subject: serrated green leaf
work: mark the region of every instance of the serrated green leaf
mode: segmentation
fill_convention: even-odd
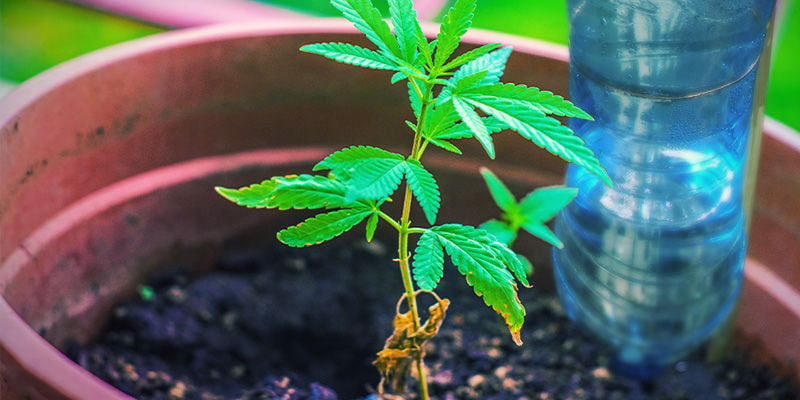
[[[495,236],[497,240],[509,246],[513,243],[517,235],[517,231],[503,221],[492,219],[481,224],[479,228],[488,232]]]
[[[560,240],[552,230],[543,223],[536,221],[529,221],[522,224],[521,228],[532,235],[560,249],[564,247],[563,243]]]
[[[521,226],[526,231],[558,248],[562,248],[563,244],[551,230],[545,224],[574,199],[578,192],[578,189],[560,186],[547,187],[540,188],[528,194],[520,203],[520,207],[524,221]]]
[[[379,221],[379,216],[378,212],[373,212],[367,221],[366,226],[366,241],[371,242],[374,237],[375,232],[377,228],[377,225]]]
[[[506,63],[512,51],[512,47],[504,47],[470,61],[459,68],[450,79],[452,84],[462,89],[469,88],[481,85],[494,84],[499,81],[504,72]],[[460,81],[479,72],[485,72],[486,74],[482,80],[471,85],[457,85]]]
[[[473,106],[460,98],[454,97],[451,100],[457,112],[467,126],[472,132],[474,136],[481,144],[489,156],[489,157],[493,159],[495,155],[493,142],[490,134],[481,117],[477,114],[473,108]]]
[[[492,44],[487,44],[471,50],[458,56],[451,61],[442,68],[443,70],[448,71],[454,68],[460,67],[460,66],[477,59],[496,49],[502,45],[499,43],[494,43]]]
[[[237,189],[226,188],[218,186],[214,188],[221,196],[236,204],[250,208],[268,208],[267,201],[269,195],[277,184],[271,180],[266,180],[262,182]]]
[[[491,171],[487,168],[481,168],[480,170],[488,189],[492,197],[500,209],[506,212],[515,211],[518,207],[516,198],[504,183]]]
[[[416,246],[412,264],[413,277],[420,289],[432,291],[436,288],[443,275],[444,251],[442,245],[438,240],[438,236],[433,232],[427,231],[420,236]]]
[[[513,130],[553,154],[584,168],[601,179],[608,185],[612,185],[610,178],[592,151],[580,137],[576,136],[570,128],[561,124],[558,120],[547,116],[543,113],[527,106],[522,102],[488,96],[463,93],[453,99],[462,99],[471,106],[475,106],[504,122]]]
[[[277,237],[280,241],[289,246],[294,247],[303,247],[321,243],[347,232],[371,214],[374,210],[366,209],[343,209],[323,214],[319,214],[304,221],[298,224],[287,228],[278,232]]]
[[[406,176],[409,187],[421,206],[428,222],[434,225],[440,205],[440,195],[439,188],[432,174],[424,168],[418,160],[410,159],[406,161],[407,169]]]
[[[373,158],[360,163],[356,168],[352,170],[350,179],[348,182],[349,189],[345,199],[352,201],[362,198],[380,200],[389,197],[399,186],[407,170],[407,166],[404,159],[399,160],[391,158]]]
[[[408,78],[408,90],[409,102],[416,117],[419,118],[420,114],[421,114],[422,102],[421,94],[418,89],[425,86],[416,78]]]
[[[440,31],[437,37],[437,47],[434,62],[436,66],[443,66],[447,61],[459,45],[461,38],[467,31],[471,25],[476,5],[476,0],[456,0],[455,4],[449,9],[440,26]]]
[[[552,92],[546,91],[520,84],[502,83],[493,83],[480,86],[476,86],[462,90],[471,94],[490,96],[497,98],[523,102],[528,106],[545,114],[593,120],[591,116],[569,101],[558,95],[553,94]]]
[[[399,48],[403,59],[411,63],[415,61],[417,50],[417,41],[416,36],[419,25],[416,12],[413,8],[413,2],[410,0],[389,0],[389,7],[390,17]]]
[[[346,186],[340,181],[324,176],[303,175],[292,175],[281,177],[274,177],[270,180],[275,183],[275,187],[269,194],[265,202],[266,207],[282,210],[293,209],[309,209],[343,207],[347,202],[345,198]]]
[[[451,143],[445,140],[435,139],[429,139],[429,143],[430,143],[445,150],[459,155],[463,154],[461,150],[457,147]]]
[[[475,136],[474,135],[471,129],[466,124],[460,123],[452,126],[446,130],[434,136],[438,139],[461,139]],[[480,117],[489,134],[493,134],[509,128],[508,125],[496,118],[491,116],[489,117]]]
[[[429,43],[420,25],[418,23],[415,36],[418,50],[419,50],[421,59],[419,64],[426,66],[429,70],[433,65],[433,54],[435,47],[435,43]]]
[[[509,248],[506,244],[496,240],[490,244],[490,246],[494,252],[495,257],[501,260],[512,273],[518,281],[526,287],[530,287],[531,286],[528,280],[525,266],[521,263],[519,255]]]
[[[517,286],[506,262],[508,258],[504,252],[498,253],[500,246],[505,247],[502,243],[498,242],[496,238],[488,232],[472,227],[455,224],[449,224],[433,227],[428,231],[436,234],[445,251],[451,258],[453,263],[464,276],[477,295],[482,297],[485,303],[503,317],[516,343],[521,344],[520,331],[524,322],[525,310],[517,295]]]
[[[571,202],[578,195],[578,189],[576,188],[561,186],[550,186],[536,189],[525,196],[519,203],[523,214],[528,219],[543,222],[547,222]]]
[[[393,74],[390,80],[390,84],[394,84],[408,78],[407,75],[401,72],[396,72],[398,73]]]
[[[452,102],[444,102],[443,104],[430,106],[425,119],[423,122],[423,128],[422,133],[425,138],[436,138],[439,133],[451,127],[457,122],[459,121],[460,117],[454,108]]]
[[[369,49],[347,43],[340,43],[330,42],[313,44],[303,46],[300,50],[307,52],[321,55],[336,61],[362,67],[380,70],[397,70],[399,67],[391,60],[379,53]]]
[[[371,0],[331,0],[331,4],[341,12],[346,19],[353,23],[356,28],[366,35],[366,37],[376,45],[386,55],[392,55],[396,57],[402,58],[402,54],[398,45],[388,25],[382,18],[380,11],[373,5]]]
[[[364,146],[358,145],[344,148],[331,154],[317,164],[313,167],[313,171],[328,170],[335,172],[342,170],[350,171],[366,160],[375,159],[387,159],[404,160],[405,156],[372,146]]]

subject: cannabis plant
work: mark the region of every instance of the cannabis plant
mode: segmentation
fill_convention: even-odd
[[[565,160],[579,165],[608,182],[609,178],[590,149],[570,129],[551,116],[591,119],[589,115],[561,97],[533,87],[499,81],[512,50],[499,44],[490,44],[457,54],[461,39],[471,24],[477,0],[457,0],[444,17],[435,40],[428,40],[421,29],[411,0],[389,0],[389,24],[370,0],[331,0],[332,4],[378,48],[372,49],[346,43],[320,43],[303,46],[302,51],[318,54],[336,61],[370,69],[392,71],[391,84],[405,83],[414,120],[405,122],[410,129],[409,154],[402,154],[367,145],[354,145],[334,152],[315,165],[312,170],[328,173],[279,176],[239,189],[216,188],[221,195],[240,205],[259,208],[296,209],[321,209],[321,213],[278,232],[277,239],[290,246],[301,247],[320,243],[338,236],[365,221],[366,239],[371,241],[379,224],[386,224],[397,232],[399,270],[404,288],[394,322],[394,331],[374,362],[382,376],[377,392],[383,396],[387,382],[394,392],[403,392],[406,379],[416,369],[420,398],[428,399],[428,391],[423,363],[425,342],[435,336],[444,317],[449,302],[433,293],[443,275],[444,261],[446,254],[478,296],[504,319],[514,342],[521,344],[520,334],[526,311],[519,299],[517,282],[529,287],[526,263],[493,233],[485,229],[454,223],[436,224],[440,203],[440,191],[433,174],[422,163],[423,156],[429,147],[435,146],[454,153],[462,154],[454,140],[475,138],[490,158],[496,157],[492,135],[504,130],[511,130]],[[421,320],[417,297],[428,292],[434,299],[426,321]],[[415,200],[430,226],[412,226],[410,218]],[[399,215],[389,215],[382,208],[398,192],[402,202]],[[408,312],[400,313],[402,303],[406,304]],[[531,232],[541,236],[544,231],[538,228]]]

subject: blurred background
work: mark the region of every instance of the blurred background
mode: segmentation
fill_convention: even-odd
[[[185,26],[185,22],[170,23],[169,19],[148,18],[140,15],[131,18],[130,8],[147,8],[149,4],[159,7],[175,7],[208,2],[219,3],[225,0],[95,0],[81,1],[47,0],[0,0],[0,95],[33,76],[57,64],[99,48]],[[783,0],[779,6],[766,106],[767,115],[795,129],[800,131],[800,0]],[[566,45],[568,34],[565,0],[481,0],[478,5],[474,27],[509,33]],[[254,6],[269,4],[283,8],[289,13],[305,14],[324,17],[338,16],[338,12],[329,5],[329,0],[231,0],[231,7]],[[379,7],[386,9],[386,0],[375,0]],[[190,6],[186,14],[196,11]],[[108,8],[117,10],[109,13]]]

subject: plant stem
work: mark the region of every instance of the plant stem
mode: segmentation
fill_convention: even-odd
[[[412,200],[412,191],[406,183],[401,218],[399,222],[398,239],[399,265],[410,314],[412,318],[414,332],[419,331],[421,327],[418,306],[416,300],[416,293],[412,279],[409,258],[408,242],[410,226],[410,216]],[[422,104],[412,147],[410,158],[419,160],[421,156],[422,127],[431,96],[432,85],[427,84],[422,95]],[[424,367],[422,352],[420,351],[417,357],[417,371],[419,387],[419,395],[421,400],[429,400],[427,380]],[[419,87],[414,83],[415,90],[419,91]]]

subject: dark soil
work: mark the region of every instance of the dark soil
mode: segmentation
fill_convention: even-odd
[[[402,290],[393,253],[387,245],[340,240],[306,249],[291,249],[277,244],[261,250],[232,252],[220,259],[215,272],[193,280],[188,276],[192,268],[174,268],[148,283],[153,292],[152,298],[138,298],[115,309],[105,331],[92,343],[83,347],[75,345],[66,353],[76,362],[123,391],[141,399],[281,399],[346,400],[367,397],[380,378],[371,363],[391,329],[391,319]],[[556,298],[535,289],[522,289],[521,297],[529,310],[521,348],[513,344],[502,321],[474,295],[454,268],[449,268],[437,293],[453,301],[439,336],[431,341],[426,357],[432,397],[443,400],[472,399],[800,399],[787,379],[778,378],[765,366],[748,366],[742,354],[712,366],[694,361],[681,362],[656,381],[644,383],[616,375],[608,369],[608,355],[567,320]],[[412,378],[409,388],[414,391],[416,383]]]

